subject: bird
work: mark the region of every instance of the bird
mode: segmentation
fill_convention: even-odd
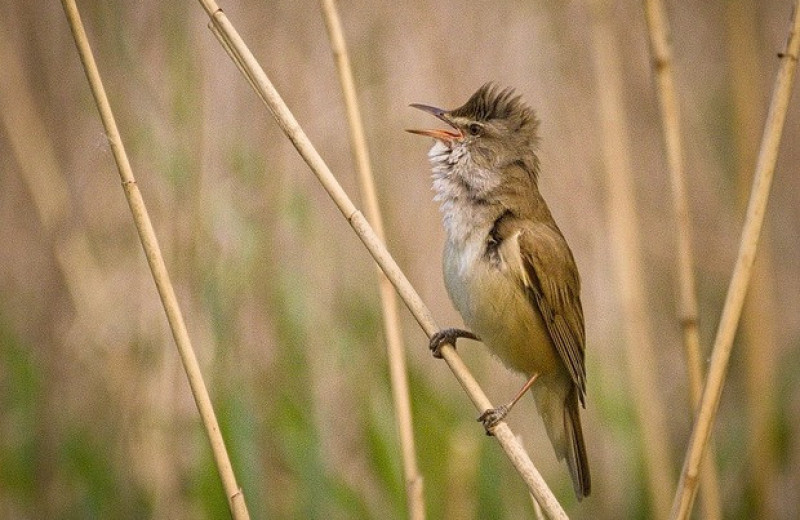
[[[406,130],[411,133],[434,138],[428,157],[432,168],[433,200],[439,203],[446,236],[443,257],[443,270],[446,290],[468,329],[446,328],[432,335],[429,346],[437,358],[442,344],[456,345],[458,337],[482,341],[509,369],[524,374],[528,380],[509,403],[485,411],[479,418],[488,434],[530,389],[559,462],[565,458],[578,501],[591,494],[591,480],[579,409],[585,406],[586,387],[584,318],[580,297],[580,279],[574,256],[539,190],[540,161],[537,155],[539,119],[513,88],[501,88],[492,82],[484,84],[459,108],[447,110],[421,104],[409,105],[432,115],[449,125],[447,129]]]

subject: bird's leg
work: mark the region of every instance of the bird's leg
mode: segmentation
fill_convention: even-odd
[[[506,417],[506,416],[521,398],[531,387],[540,375],[536,372],[523,386],[510,402],[495,408],[487,409],[477,420],[483,423],[487,435],[492,435],[491,429]]]
[[[438,331],[431,336],[429,346],[435,358],[441,359],[442,357],[440,350],[443,344],[450,344],[455,348],[457,339],[461,337],[481,341],[474,333],[462,329],[452,328],[446,328]]]

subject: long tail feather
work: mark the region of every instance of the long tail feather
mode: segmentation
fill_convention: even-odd
[[[564,423],[567,452],[567,462],[576,495],[579,500],[589,495],[591,490],[591,480],[585,444],[583,437],[577,397],[574,386],[564,403]]]

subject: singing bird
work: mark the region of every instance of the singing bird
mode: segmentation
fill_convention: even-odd
[[[440,204],[446,236],[443,258],[444,279],[449,296],[470,330],[444,329],[431,338],[431,348],[437,357],[442,343],[454,345],[459,336],[480,340],[508,367],[529,377],[526,383],[508,404],[486,411],[480,418],[489,433],[530,388],[558,459],[566,460],[578,500],[590,494],[591,482],[578,405],[585,406],[585,328],[580,296],[580,279],[573,255],[538,188],[540,164],[536,154],[539,122],[535,114],[513,90],[486,83],[462,106],[451,111],[414,103],[410,106],[431,114],[449,125],[449,129],[408,130],[435,140],[428,155],[432,168],[434,199]]]

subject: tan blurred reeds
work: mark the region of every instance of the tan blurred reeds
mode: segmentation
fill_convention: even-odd
[[[663,3],[659,0],[644,0],[644,7],[650,38],[653,72],[656,82],[670,179],[676,234],[676,258],[679,290],[678,321],[682,329],[684,352],[689,382],[690,399],[692,414],[698,409],[704,376],[702,365],[702,352],[700,344],[699,321],[690,220],[679,105],[674,76],[672,51],[669,41],[669,27]],[[715,462],[717,458],[711,442],[704,462],[701,474],[703,488],[703,517],[709,520],[719,520],[722,516]]]
[[[373,262],[282,133],[264,111],[206,28],[207,18],[196,3],[79,3],[142,194],[146,199],[250,512],[277,518],[402,518],[408,511],[382,326]],[[0,518],[100,517],[215,518],[227,515],[227,502],[177,355],[168,348],[170,334],[114,171],[113,159],[59,4],[0,0],[5,14],[0,27],[0,331]],[[416,120],[407,103],[427,100],[453,107],[488,79],[516,88],[541,116],[542,188],[580,266],[587,323],[589,392],[584,425],[593,477],[593,496],[577,504],[528,402],[508,420],[571,518],[651,518],[655,513],[624,346],[624,322],[609,234],[597,104],[601,93],[594,79],[587,3],[416,1],[391,4],[339,3],[381,199],[388,248],[440,322],[459,324],[441,281],[439,248],[443,237],[422,145],[401,132]],[[744,208],[737,206],[737,192],[751,180],[771,82],[784,41],[789,0],[668,3],[695,250],[701,345],[710,346],[734,260]],[[800,302],[798,211],[800,131],[795,88],[758,253],[714,432],[724,517],[794,519],[800,513],[797,373]],[[622,68],[625,119],[635,194],[651,332],[659,369],[657,390],[667,407],[666,435],[676,453],[691,425],[686,409],[689,386],[674,315],[678,300],[668,166],[641,3],[606,2]],[[427,516],[523,518],[533,515],[525,486],[494,441],[484,438],[459,385],[424,347],[424,336],[401,304],[420,473],[424,474]],[[347,193],[359,190],[344,123],[346,114],[318,1],[267,4],[247,0],[222,4]],[[476,344],[464,343],[458,351],[492,396],[515,390],[518,382]]]
[[[630,164],[631,147],[627,119],[627,110],[623,101],[623,74],[618,45],[610,23],[609,6],[602,0],[592,0],[592,55],[599,99],[598,105],[604,162],[608,191],[606,197],[611,247],[619,286],[628,377],[630,381],[632,398],[641,432],[640,449],[646,465],[648,488],[653,506],[652,514],[656,518],[665,518],[673,483],[671,472],[672,450],[666,429],[667,419],[662,395],[658,391],[657,375],[651,323],[644,285],[640,235],[633,185],[634,176]]]
[[[87,291],[86,274],[96,272],[95,262],[88,245],[88,240],[80,228],[71,230],[66,223],[73,211],[68,188],[59,168],[52,142],[40,117],[28,82],[26,72],[10,31],[2,30],[0,34],[0,59],[5,71],[0,77],[0,118],[8,136],[12,151],[31,195],[39,219],[47,237],[54,242],[54,254],[64,279],[73,304],[79,312],[85,311],[82,304],[91,300],[92,291]]]

